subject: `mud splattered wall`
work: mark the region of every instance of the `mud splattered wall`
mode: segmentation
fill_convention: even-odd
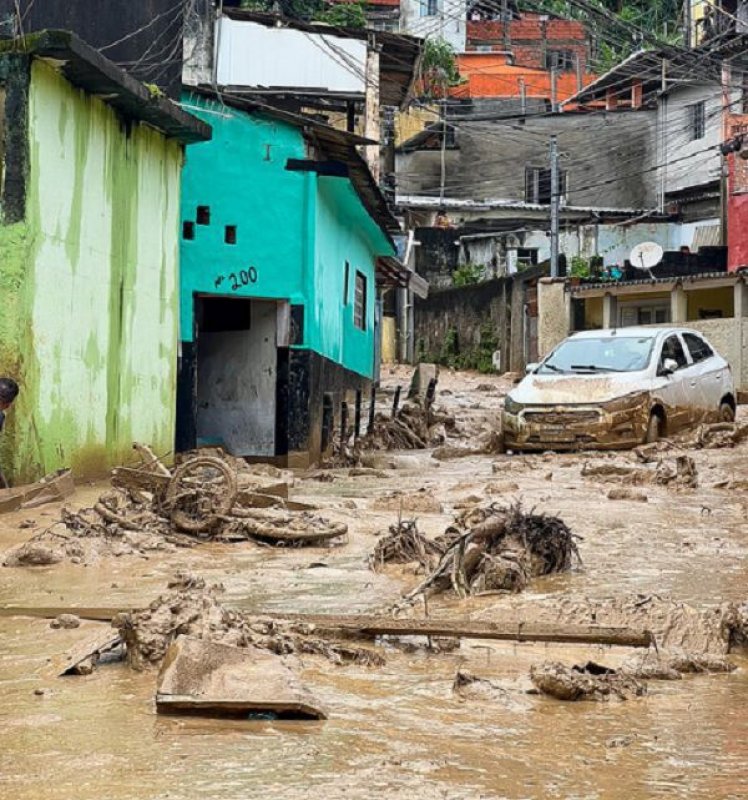
[[[0,437],[0,461],[15,481],[30,480],[58,467],[71,466],[78,475],[96,474],[127,457],[133,440],[150,442],[160,454],[173,450],[177,351],[178,220],[182,148],[148,126],[126,125],[107,104],[73,87],[49,66],[37,60],[32,63],[28,102],[28,155],[25,219],[7,227],[0,224],[0,287],[4,302],[0,343],[0,373],[17,375],[23,391],[8,421],[7,435]]]

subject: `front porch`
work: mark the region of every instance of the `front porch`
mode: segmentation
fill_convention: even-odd
[[[615,282],[590,282],[575,284],[566,279],[541,279],[539,286],[540,325],[539,330],[539,355],[544,356],[569,334],[576,331],[644,325],[661,326],[670,325],[686,327],[702,332],[731,365],[737,390],[748,400],[748,273],[727,273],[721,272],[690,276]]]

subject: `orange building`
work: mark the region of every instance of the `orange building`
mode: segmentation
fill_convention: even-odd
[[[542,98],[560,103],[568,99],[594,80],[596,76],[590,73],[560,72],[517,65],[512,63],[511,56],[505,52],[469,52],[458,55],[458,68],[465,82],[450,89],[450,95],[456,99],[489,98]]]

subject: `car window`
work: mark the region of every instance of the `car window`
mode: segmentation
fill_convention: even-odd
[[[667,338],[663,343],[659,366],[662,368],[666,359],[671,359],[676,361],[679,369],[687,365],[688,361],[684,350],[679,339],[675,334]]]
[[[712,349],[704,340],[692,333],[684,333],[683,337],[694,362],[697,363],[711,357],[715,354]]]
[[[538,373],[627,372],[644,370],[650,362],[655,337],[618,335],[598,338],[570,338],[561,343],[539,367]]]

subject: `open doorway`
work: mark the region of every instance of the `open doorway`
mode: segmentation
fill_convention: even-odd
[[[221,446],[234,456],[274,456],[276,452],[276,427],[278,366],[277,333],[277,304],[272,301],[250,299],[202,296],[196,298],[196,436],[198,446]]]

